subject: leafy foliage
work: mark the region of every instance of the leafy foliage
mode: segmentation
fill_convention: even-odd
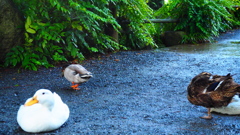
[[[145,24],[144,21],[152,18],[153,10],[149,7],[145,1],[146,0],[123,0],[118,3],[119,18],[123,20],[128,21],[128,23],[121,23],[123,31],[123,33],[121,33],[121,38],[120,40],[121,44],[125,44],[126,45],[131,49],[136,49],[140,48],[141,49],[149,45],[153,47],[155,46],[156,48],[152,35],[156,32],[154,26],[151,24]]]
[[[232,0],[232,1],[234,5],[238,5],[239,7],[240,1],[240,0]]]
[[[150,25],[144,25],[142,20],[150,18],[153,15],[145,0],[100,0],[102,1],[94,0],[89,1],[87,0],[80,0],[82,1],[71,0],[13,0],[21,11],[22,11],[26,19],[25,24],[25,41],[24,45],[13,48],[11,52],[7,54],[5,66],[15,66],[18,64],[27,69],[36,70],[38,66],[50,67],[55,63],[61,61],[66,61],[70,59],[84,60],[84,56],[94,53],[103,53],[107,51],[111,51],[130,48],[136,48],[148,45],[155,45],[151,35],[152,31],[148,29],[155,29]],[[112,37],[105,33],[105,29],[110,25],[113,29],[119,33],[122,27],[116,19],[122,17],[127,18],[132,22],[126,26],[131,32],[131,39],[135,46],[126,47],[128,40],[124,40],[128,37],[124,34],[120,36],[120,43],[114,41]],[[114,16],[109,8],[109,4],[113,4],[117,9],[117,16]]]
[[[218,36],[220,32],[224,31],[230,28],[231,28],[231,23],[233,22],[232,15],[229,11],[231,9],[232,11],[232,5],[233,5],[230,1],[226,0],[175,0],[165,5],[157,11],[155,15],[164,18],[169,18],[167,17],[175,18],[179,19],[179,22],[175,24],[165,25],[164,24],[164,29],[179,30],[185,31],[187,34],[183,42],[202,42],[210,40],[214,36]]]
[[[238,21],[239,23],[240,18],[240,0],[233,0],[233,2],[234,6],[232,6],[236,9],[231,13],[234,14],[234,20]],[[240,26],[238,25],[240,24],[238,23],[233,26],[237,27]]]
[[[161,7],[163,6],[164,0],[149,0],[148,4],[153,10],[157,10]]]

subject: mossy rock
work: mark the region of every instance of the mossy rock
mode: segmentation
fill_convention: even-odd
[[[22,28],[19,27],[22,26],[23,26],[24,20],[23,15],[22,17],[20,13],[17,9],[12,1],[8,0],[1,0],[0,3],[0,45],[0,61],[1,63],[4,62],[6,55],[11,49],[12,47],[23,44],[24,38],[24,33],[23,35],[24,29]]]
[[[175,45],[177,45],[181,44],[182,40],[183,40],[183,36],[187,34],[186,33],[182,31],[167,31],[165,32],[161,35],[161,39],[164,45],[167,47]]]

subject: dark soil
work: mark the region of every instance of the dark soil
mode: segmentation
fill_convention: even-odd
[[[224,34],[218,39],[218,43],[211,44],[191,45],[181,45],[155,50],[133,51],[121,52],[85,61],[81,64],[94,74],[94,78],[80,86],[81,90],[76,91],[70,89],[70,83],[66,79],[61,77],[61,68],[57,67],[48,69],[42,68],[38,71],[22,71],[18,74],[18,69],[12,69],[2,68],[0,71],[0,109],[0,134],[12,135],[21,134],[27,134],[19,126],[16,120],[17,112],[20,105],[24,103],[27,98],[32,97],[36,90],[43,88],[48,89],[59,94],[70,109],[70,116],[67,122],[60,128],[51,132],[41,134],[91,134],[115,134],[139,134],[143,135],[150,134],[214,134],[220,135],[240,133],[240,117],[216,114],[213,114],[213,120],[207,120],[198,118],[206,114],[206,109],[200,106],[196,106],[189,103],[186,96],[186,89],[191,79],[197,74],[204,71],[210,72],[214,74],[226,75],[228,73],[236,74],[234,77],[236,82],[240,83],[240,65],[239,67],[240,59],[239,44],[230,42],[239,40],[240,30],[236,30]]]

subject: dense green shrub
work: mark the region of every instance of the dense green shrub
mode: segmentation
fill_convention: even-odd
[[[240,21],[240,0],[233,0],[233,2],[234,6],[233,6],[235,10],[231,12],[234,14],[234,18],[236,21]],[[240,25],[238,24],[234,26],[238,27]]]
[[[120,0],[120,1],[117,5],[116,3],[119,12],[118,17],[119,23],[121,24],[122,28],[123,31],[121,31],[120,36],[120,44],[127,45],[125,46],[129,49],[141,49],[149,45],[153,47],[156,47],[153,39],[152,36],[156,31],[155,30],[154,25],[144,23],[144,20],[152,19],[153,10],[147,5],[146,0]]]
[[[229,10],[233,10],[232,6],[233,4],[231,1],[227,0],[174,0],[165,5],[156,12],[155,15],[156,16],[163,18],[174,18],[179,19],[179,22],[175,24],[167,24],[162,26],[164,27],[163,31],[168,30],[176,30],[174,31],[181,30],[187,32],[187,36],[185,37],[183,42],[203,42],[211,40],[212,37],[220,35],[219,34],[219,32],[222,32],[230,28],[231,28],[231,24],[233,23],[233,17]]]
[[[240,0],[232,0],[232,2],[234,5],[235,7],[236,5],[240,6],[239,3],[240,5]]]
[[[74,59],[83,60],[85,55],[87,55],[98,52],[103,53],[107,51],[113,51],[122,49],[141,48],[147,45],[155,45],[151,35],[155,28],[150,25],[146,25],[142,23],[144,19],[149,19],[152,15],[152,11],[147,5],[145,0],[118,0],[114,1],[108,0],[82,0],[78,1],[74,0],[13,0],[25,17],[26,19],[24,28],[25,30],[25,45],[14,47],[11,52],[7,54],[7,57],[5,62],[5,66],[15,66],[18,64],[27,69],[37,70],[38,65],[39,66],[51,67],[54,63],[61,61],[66,61],[70,59]],[[129,41],[125,40],[127,36],[126,34],[121,34],[119,40],[121,42],[115,42],[115,40],[105,32],[106,29],[110,29],[109,26],[119,33],[122,27],[119,23],[117,18],[125,18],[131,21],[130,23],[126,25],[128,30],[131,31],[131,35],[130,39],[135,44],[125,44]],[[114,16],[109,8],[110,4],[117,9],[117,16]]]
[[[148,4],[153,10],[157,10],[161,7],[163,6],[164,0],[149,0],[148,3]]]

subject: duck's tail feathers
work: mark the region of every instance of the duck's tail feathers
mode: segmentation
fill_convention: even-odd
[[[237,75],[237,73],[233,74],[228,73],[228,74],[225,76],[230,77]]]

